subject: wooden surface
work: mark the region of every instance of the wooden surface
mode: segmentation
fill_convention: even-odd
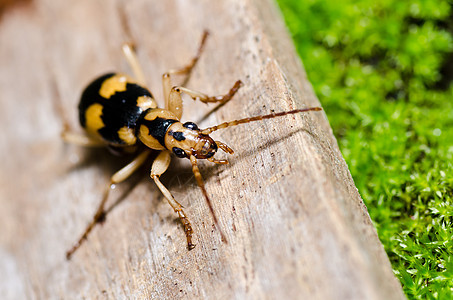
[[[65,253],[80,235],[93,214],[109,176],[128,161],[114,156],[103,150],[89,150],[63,144],[59,136],[65,117],[75,130],[79,130],[76,108],[82,88],[96,76],[110,70],[130,72],[120,50],[121,43],[133,37],[151,90],[162,105],[161,74],[168,69],[184,66],[195,52],[203,29],[211,32],[205,51],[188,84],[191,88],[215,95],[226,92],[238,78],[246,84],[232,101],[204,119],[213,107],[187,100],[183,120],[200,121],[202,127],[233,119],[319,104],[305,75],[277,10],[271,0],[185,1],[96,1],[90,0],[68,1],[38,0],[7,8],[0,18],[0,150],[2,161],[0,176],[0,292],[2,299],[148,298],[267,299],[402,299],[403,295],[334,138],[324,112],[293,116],[226,129],[213,135],[236,150],[227,167],[202,164],[201,168],[218,217],[230,243],[222,243],[187,162],[175,161],[162,180],[185,207],[194,227],[196,248],[188,253],[185,247],[185,235],[178,219],[150,179],[146,168],[115,189],[109,200],[110,214],[103,225],[97,227],[70,262],[65,260]]]

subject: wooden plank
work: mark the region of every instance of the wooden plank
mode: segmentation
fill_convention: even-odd
[[[220,299],[240,298],[379,299],[402,299],[403,295],[334,138],[324,113],[311,113],[239,126],[214,133],[215,137],[225,142],[236,150],[229,166],[213,166],[206,163],[201,168],[218,217],[230,243],[223,244],[186,161],[177,160],[162,180],[185,207],[194,227],[196,248],[188,253],[182,226],[144,170],[114,190],[109,200],[111,212],[103,225],[97,227],[70,262],[65,260],[65,253],[79,236],[92,216],[110,175],[127,163],[127,159],[115,157],[103,150],[88,150],[63,144],[59,136],[65,118],[74,129],[78,129],[76,108],[82,88],[97,75],[112,70],[129,71],[119,46],[131,37],[136,43],[149,85],[156,98],[162,99],[161,74],[167,70],[185,65],[195,52],[204,28],[211,32],[205,51],[190,80],[188,87],[214,95],[226,92],[238,78],[245,83],[233,101],[204,118],[213,107],[186,100],[184,120],[200,121],[202,127],[233,119],[302,107],[319,105],[273,2],[269,0],[191,1],[121,1],[93,0],[65,1],[37,0],[30,3],[4,11],[0,21],[0,122],[2,129],[0,151],[3,160],[0,176],[0,264],[1,268],[0,293],[7,298],[199,298]]]

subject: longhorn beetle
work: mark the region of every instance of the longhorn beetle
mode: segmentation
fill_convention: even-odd
[[[205,30],[196,55],[186,67],[176,70],[171,70],[162,75],[162,79],[165,102],[165,109],[158,108],[155,100],[149,90],[145,88],[145,80],[132,44],[124,44],[122,50],[134,74],[135,79],[123,74],[111,73],[101,76],[88,85],[82,94],[79,106],[79,117],[81,126],[86,130],[86,135],[74,133],[65,129],[62,134],[63,139],[67,142],[83,146],[107,146],[119,152],[138,152],[137,156],[128,164],[112,176],[95,215],[80,238],[66,254],[68,260],[80,246],[97,223],[105,219],[106,213],[104,206],[113,185],[124,181],[144,163],[154,149],[160,151],[153,162],[150,175],[183,224],[189,251],[195,247],[192,241],[193,230],[190,222],[181,205],[174,198],[170,192],[160,181],[160,177],[168,168],[172,153],[180,158],[188,158],[192,166],[192,170],[198,185],[202,192],[214,221],[223,241],[227,242],[225,236],[219,225],[197,164],[197,159],[205,159],[216,164],[228,164],[227,160],[220,160],[213,158],[218,148],[229,154],[233,154],[233,150],[223,142],[214,140],[208,135],[216,130],[251,122],[310,111],[320,111],[321,107],[312,107],[230,121],[201,130],[194,122],[181,123],[182,103],[181,92],[189,95],[192,99],[207,103],[223,103],[230,100],[243,84],[238,79],[226,95],[212,97],[181,86],[171,86],[171,75],[179,74],[186,75],[186,81],[202,53],[208,34]]]

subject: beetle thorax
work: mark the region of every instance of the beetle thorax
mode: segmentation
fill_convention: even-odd
[[[208,135],[202,134],[197,125],[191,122],[181,123],[174,114],[167,110],[156,108],[147,110],[137,123],[138,131],[138,137],[143,144],[152,149],[159,150],[163,150],[167,149],[171,151],[176,155],[181,158],[193,156],[199,159],[204,159],[211,158],[216,152],[218,148],[216,142]]]

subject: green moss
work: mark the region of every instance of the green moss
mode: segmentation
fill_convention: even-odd
[[[395,273],[401,281],[408,298],[453,298],[453,217],[453,83],[453,2],[446,0],[378,0],[345,0],[337,1],[315,0],[278,0],[311,82],[327,114],[343,154],[391,261]]]

